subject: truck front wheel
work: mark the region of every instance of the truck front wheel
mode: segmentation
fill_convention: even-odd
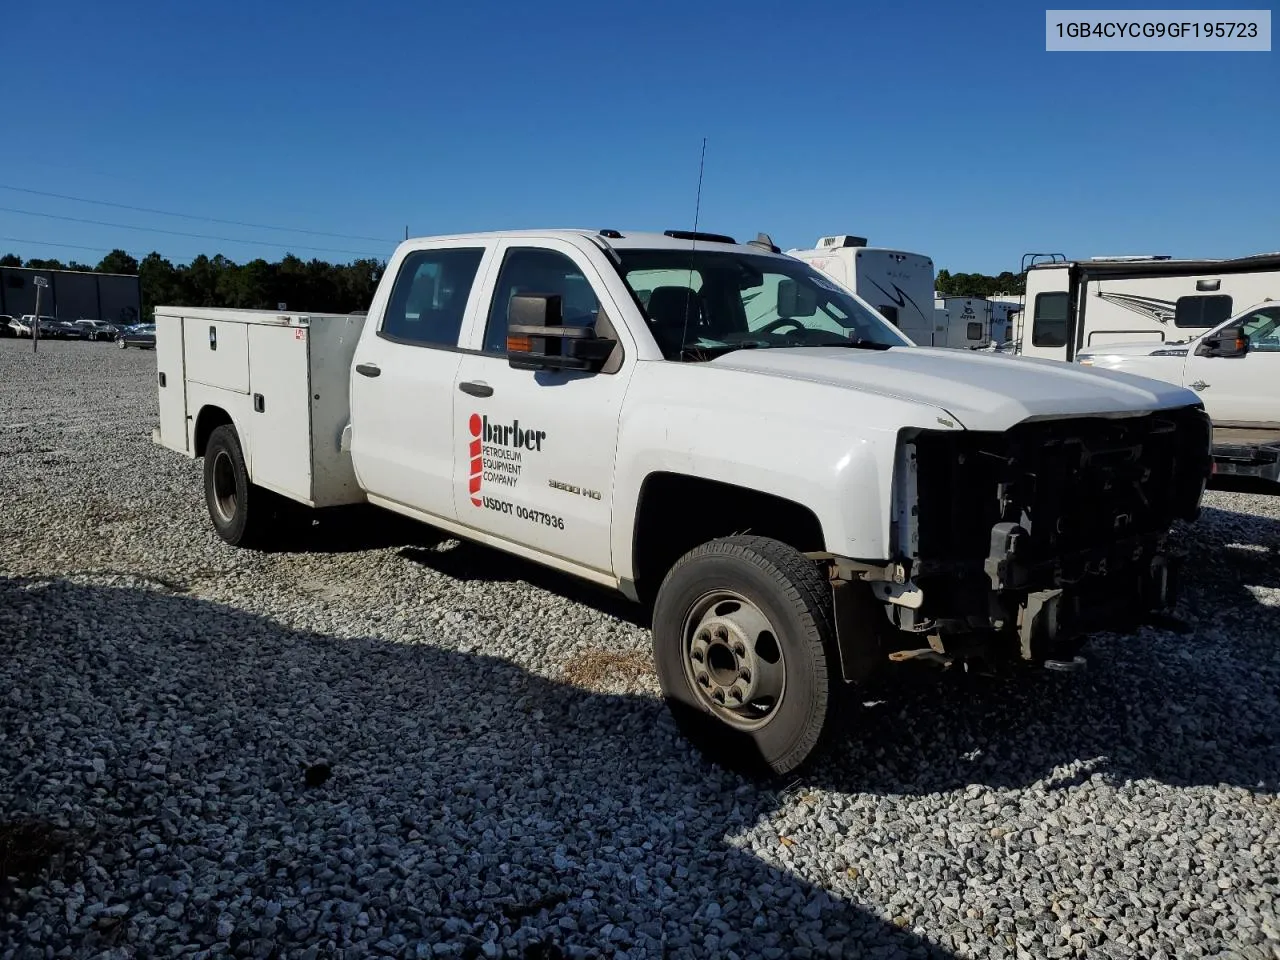
[[[665,700],[683,734],[713,762],[751,774],[779,775],[791,772],[815,755],[835,728],[840,683],[829,587],[815,564],[789,545],[765,537],[739,536],[710,541],[689,552],[668,572],[656,599],[653,616],[655,663]]]
[[[281,530],[282,508],[278,495],[253,484],[249,478],[237,432],[232,425],[222,425],[212,431],[204,455],[204,483],[208,512],[218,535],[229,545],[247,547],[266,547]]]

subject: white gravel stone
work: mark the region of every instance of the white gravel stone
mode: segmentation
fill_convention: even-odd
[[[204,511],[199,464],[153,446],[155,354],[97,344],[0,340],[0,830],[33,819],[59,830],[61,854],[40,877],[0,891],[0,957],[576,957],[1280,957],[1280,654],[1280,497],[1211,491],[1203,519],[1177,536],[1189,556],[1183,630],[1146,628],[1136,637],[1097,637],[1085,677],[954,678],[881,693],[857,715],[848,740],[805,780],[777,790],[709,768],[676,733],[659,699],[639,611],[601,592],[479,547],[437,542],[427,530],[393,521],[317,535],[306,551],[237,552],[215,538]],[[309,788],[303,773],[324,763],[330,778]]]

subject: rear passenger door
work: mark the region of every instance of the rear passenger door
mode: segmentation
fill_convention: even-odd
[[[355,472],[362,488],[373,498],[409,508],[432,517],[455,520],[452,490],[455,386],[460,358],[459,337],[476,303],[478,282],[491,251],[483,241],[444,241],[405,254],[381,316],[377,304],[369,322],[378,322],[375,330],[365,329],[355,353],[351,377],[352,453]]]
[[[454,500],[459,521],[479,531],[606,574],[613,571],[610,543],[613,472],[621,405],[633,368],[634,349],[612,300],[590,258],[567,241],[550,239],[537,241],[505,241],[498,250],[491,290],[458,368],[454,423],[455,451]],[[561,295],[565,325],[594,325],[600,334],[620,339],[619,345],[601,373],[511,369],[505,352],[509,302],[519,292]]]

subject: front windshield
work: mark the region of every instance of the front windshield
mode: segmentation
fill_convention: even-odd
[[[724,251],[632,250],[618,250],[621,274],[644,308],[651,332],[667,360],[706,360],[738,349],[813,346],[862,347],[880,349],[911,344],[885,320],[812,267],[793,258]]]

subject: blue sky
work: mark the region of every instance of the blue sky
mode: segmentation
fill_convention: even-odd
[[[0,189],[0,237],[84,245],[86,250],[0,240],[0,252],[97,262],[103,248],[156,249],[176,260],[219,251],[238,261],[294,253],[341,261],[359,253],[387,256],[402,235],[547,225],[663,229],[691,226],[701,138],[708,140],[700,226],[746,238],[766,230],[782,247],[809,246],[820,234],[847,232],[933,256],[939,267],[992,273],[1015,268],[1024,251],[1232,256],[1280,249],[1280,53],[1045,53],[1043,5],[699,2],[589,3],[285,2],[197,4],[65,2],[24,7],[20,41],[6,43],[3,80],[9,136],[0,155],[0,185],[233,220],[384,239],[349,240],[186,220]],[[225,242],[31,216],[16,210],[250,241]]]

